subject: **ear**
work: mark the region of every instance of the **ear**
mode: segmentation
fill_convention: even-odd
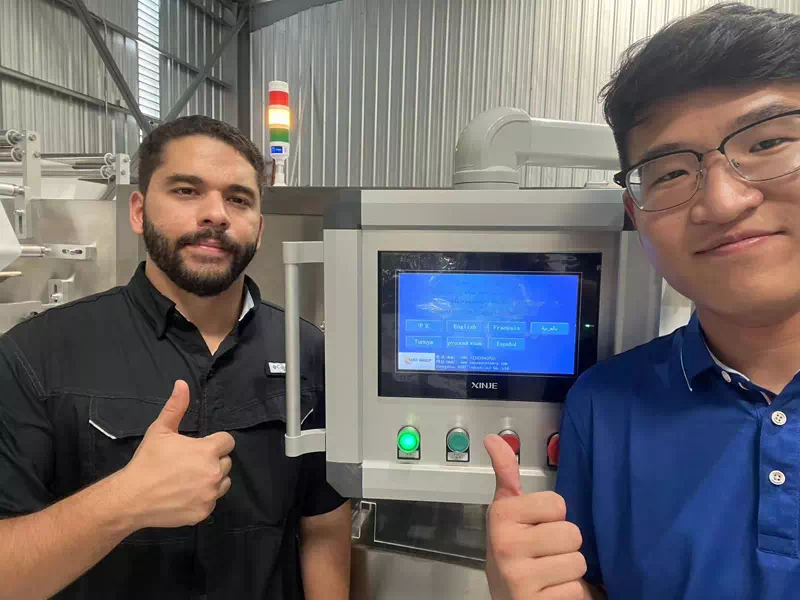
[[[260,249],[262,241],[262,237],[264,228],[264,219],[263,215],[264,214],[260,215],[260,221],[258,237],[257,244],[257,250]]]
[[[639,215],[638,210],[632,198],[626,189],[623,194],[623,199],[625,211],[628,216],[631,220],[638,231],[637,219]]]
[[[129,214],[131,227],[134,233],[141,236],[143,233],[143,219],[144,205],[145,197],[138,191],[136,191],[131,194],[129,201]]]

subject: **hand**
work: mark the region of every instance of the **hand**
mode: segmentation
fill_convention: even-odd
[[[228,476],[232,463],[229,455],[234,447],[234,439],[229,433],[219,432],[198,440],[178,434],[178,427],[189,405],[189,389],[185,382],[179,380],[157,419],[151,424],[130,462],[120,473],[124,493],[134,508],[137,529],[148,527],[177,527],[196,524],[210,515],[219,499],[230,489],[231,482]]]
[[[493,600],[581,600],[592,598],[582,578],[586,571],[586,562],[580,551],[582,539],[579,529],[573,524],[566,521],[566,506],[563,498],[552,492],[545,492],[522,495],[519,468],[515,454],[508,444],[498,436],[492,434],[483,441],[491,459],[496,478],[496,488],[493,502],[487,514],[487,555],[486,572]]]

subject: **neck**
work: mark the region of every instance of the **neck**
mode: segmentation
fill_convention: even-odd
[[[698,316],[709,347],[716,357],[724,364],[744,374],[755,383],[775,393],[780,393],[800,369],[800,312],[795,312],[782,318],[757,322],[736,321],[737,319],[698,307]]]
[[[145,273],[152,284],[160,293],[175,303],[177,309],[187,320],[195,325],[206,340],[223,339],[235,326],[238,321],[241,311],[244,285],[244,276],[239,277],[228,289],[215,296],[203,297],[192,294],[180,288],[171,280],[148,258],[145,267]]]

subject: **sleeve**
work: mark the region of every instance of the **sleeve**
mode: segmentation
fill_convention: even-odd
[[[302,517],[308,517],[325,514],[337,509],[346,501],[339,495],[327,481],[326,476],[326,466],[325,453],[314,453],[305,456],[304,468],[307,480],[306,493],[302,505]]]
[[[0,519],[14,517],[39,511],[55,501],[46,482],[50,480],[54,464],[53,451],[53,430],[43,401],[44,393],[32,369],[10,335],[0,335]]]
[[[326,472],[326,453],[311,453],[303,457],[304,461],[303,467],[306,483],[305,492],[302,503],[302,516],[307,517],[325,514],[338,508],[346,501],[327,483]],[[324,340],[323,334],[316,327],[310,326],[311,346],[313,350],[310,357],[310,368],[314,373],[312,378],[315,384],[315,403],[314,410],[303,424],[303,429],[316,429],[325,427],[325,406],[324,375],[325,371]]]
[[[603,585],[596,543],[592,501],[592,472],[591,447],[580,433],[570,409],[570,397],[568,398],[563,411],[560,435],[560,448],[558,470],[555,491],[564,498],[567,508],[567,520],[578,526],[581,532],[583,540],[581,551],[587,563],[586,581],[598,585]],[[586,393],[578,390],[576,385],[568,395],[574,397],[575,393],[582,394]]]

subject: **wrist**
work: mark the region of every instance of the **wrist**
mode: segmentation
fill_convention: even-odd
[[[100,482],[105,488],[105,506],[108,511],[106,515],[109,525],[125,537],[147,526],[146,517],[142,509],[146,504],[138,500],[135,485],[132,481],[128,472],[124,468]]]

